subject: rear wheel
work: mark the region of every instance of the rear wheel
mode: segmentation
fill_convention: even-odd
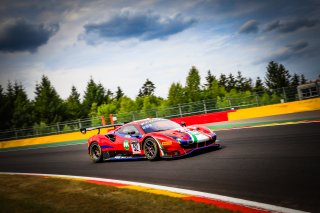
[[[103,160],[103,155],[100,145],[96,142],[92,142],[94,143],[91,143],[89,150],[89,154],[91,159],[96,163],[104,161]]]
[[[155,140],[156,139],[151,138],[147,138],[143,146],[144,151],[145,155],[148,160],[155,160],[159,159],[159,149]]]

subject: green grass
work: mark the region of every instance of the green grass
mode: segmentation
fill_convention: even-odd
[[[231,212],[227,210],[217,208],[211,205],[182,200],[182,199],[125,189],[108,186],[103,186],[81,181],[68,180],[55,178],[49,178],[25,176],[13,175],[0,175],[0,212],[91,212],[146,212],[151,213],[161,212],[165,213],[170,212]]]

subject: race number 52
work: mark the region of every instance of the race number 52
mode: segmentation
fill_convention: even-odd
[[[131,146],[133,154],[140,154],[141,152],[140,146],[138,142],[131,142]]]

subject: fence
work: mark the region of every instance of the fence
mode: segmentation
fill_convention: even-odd
[[[223,111],[233,109],[245,108],[292,101],[298,100],[298,96],[296,87],[292,87],[288,88],[283,88],[265,93],[250,95],[239,97],[232,97],[232,96],[200,101],[191,103],[187,103],[172,107],[152,109],[143,111],[136,111],[120,114],[115,114],[114,117],[116,117],[118,122],[126,122],[151,117],[157,117],[168,118],[181,117],[190,115],[203,114],[213,112]],[[101,117],[92,117],[94,118],[80,119],[71,121],[61,122],[50,125],[41,124],[32,128],[18,129],[13,129],[5,131],[0,131],[0,140],[6,140],[24,138],[33,137],[79,131],[80,128],[101,125]],[[110,115],[104,115],[107,119]],[[108,118],[105,122],[110,123]]]

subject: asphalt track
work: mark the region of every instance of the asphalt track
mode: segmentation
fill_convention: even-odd
[[[77,175],[108,178],[141,182],[170,186],[206,192],[218,194],[255,201],[301,210],[315,212],[320,212],[320,123],[301,124],[222,131],[217,132],[219,141],[224,147],[219,150],[213,150],[186,158],[175,160],[162,160],[154,162],[145,161],[109,162],[94,164],[88,158],[86,144],[69,146],[19,151],[0,152],[0,172],[29,172],[55,174]]]

